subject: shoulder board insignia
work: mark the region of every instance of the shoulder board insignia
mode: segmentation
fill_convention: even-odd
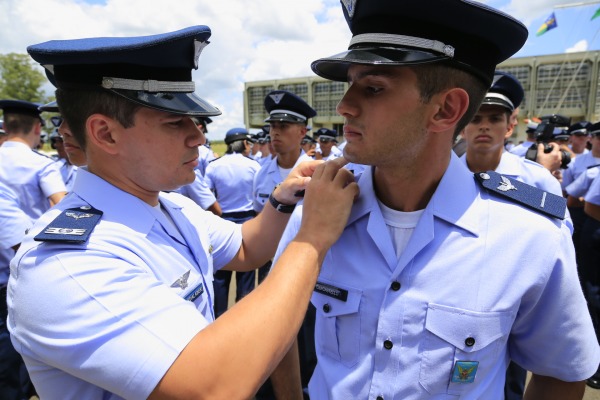
[[[595,164],[597,165],[593,165],[586,168],[588,169],[592,169],[593,168],[600,167],[600,164]]]
[[[37,241],[63,242],[72,243],[83,243],[87,241],[91,233],[101,218],[103,213],[89,206],[81,206],[83,207],[66,209],[58,216],[33,239]]]
[[[488,171],[474,174],[475,179],[487,190],[514,201],[529,208],[558,219],[564,219],[566,210],[566,199],[511,178],[506,177],[494,171]]]

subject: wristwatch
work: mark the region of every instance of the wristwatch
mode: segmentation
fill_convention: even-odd
[[[292,205],[284,204],[280,202],[275,198],[273,194],[277,186],[270,195],[269,197],[269,201],[272,206],[279,212],[283,213],[288,214],[293,212],[296,206],[295,204]]]

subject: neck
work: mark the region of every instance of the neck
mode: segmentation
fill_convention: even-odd
[[[287,169],[292,168],[295,164],[300,156],[300,150],[294,150],[294,151],[286,153],[278,153],[277,156],[277,162],[279,166],[279,167]]]
[[[426,208],[450,162],[450,151],[438,152],[437,157],[433,156],[436,151],[432,150],[432,157],[415,157],[412,161],[401,168],[380,167],[376,167],[373,176],[375,191],[379,200],[388,207],[397,210],[407,212],[417,211]]]
[[[33,140],[28,140],[30,136],[15,135],[13,135],[7,139],[7,142],[13,142],[22,143],[33,149],[36,147],[32,141]]]
[[[470,171],[475,172],[480,172],[494,170],[498,167],[502,156],[503,151],[501,149],[499,152],[487,153],[483,153],[471,152],[467,151],[466,156],[467,165]]]

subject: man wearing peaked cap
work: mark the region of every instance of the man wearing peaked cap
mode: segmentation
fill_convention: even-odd
[[[581,121],[571,125],[568,129],[568,133],[570,134],[570,147],[573,152],[574,159],[575,158],[580,155],[584,154],[588,152],[588,146],[590,137],[588,129],[592,124],[587,121]]]
[[[66,195],[66,189],[59,171],[51,158],[31,150],[38,148],[42,131],[42,124],[40,116],[39,104],[18,100],[0,100],[0,107],[3,111],[4,126],[7,136],[7,140],[0,148],[0,180],[15,191],[19,196],[23,210],[32,220],[36,219],[51,207],[59,202]]]
[[[510,153],[514,154],[520,157],[524,157],[531,145],[536,143],[535,136],[536,130],[539,124],[539,123],[530,120],[527,123],[525,132],[527,137],[525,141],[517,145],[510,150]]]
[[[325,161],[339,157],[343,154],[336,146],[337,142],[337,133],[335,130],[326,128],[320,128],[316,134],[318,133],[318,149],[317,147],[315,158],[325,160]]]
[[[269,135],[272,147],[275,153],[271,159],[264,162],[260,171],[256,174],[253,191],[254,203],[254,210],[259,213],[267,202],[270,192],[284,179],[292,168],[302,162],[311,159],[302,151],[301,142],[307,131],[308,120],[316,115],[316,111],[301,98],[295,94],[284,90],[274,90],[267,94],[264,101],[264,106],[269,115],[265,122],[269,123]]]
[[[87,167],[79,169],[71,194],[42,216],[26,236],[12,264],[8,287],[8,325],[13,343],[24,359],[41,398],[250,398],[291,343],[300,324],[325,251],[338,237],[358,188],[340,164],[299,166],[270,194],[270,201],[261,214],[241,225],[219,218],[173,190],[195,180],[199,147],[206,140],[191,117],[211,117],[221,112],[195,94],[190,70],[197,68],[200,51],[207,45],[211,30],[205,26],[196,26],[165,34],[130,38],[102,38],[45,42],[28,48],[30,55],[51,73],[57,86],[56,97],[61,112],[87,156]],[[270,260],[296,201],[298,190],[305,190],[304,204],[314,210],[281,262],[287,267],[283,273],[277,264],[257,295],[253,292],[214,324],[213,272],[220,270],[250,271]]]
[[[435,399],[444,398],[503,399],[505,370],[512,359],[533,374],[525,396],[536,399],[574,399],[583,396],[584,381],[597,370],[600,352],[579,283],[568,225],[560,220],[565,216],[565,199],[490,170],[474,174],[451,151],[453,140],[473,118],[493,81],[496,65],[517,53],[527,38],[527,28],[514,18],[479,3],[462,0],[342,0],[342,10],[353,36],[348,51],[312,62],[312,71],[325,78],[350,83],[336,110],[344,119],[344,159],[368,166],[357,179],[360,190],[343,233],[327,254],[310,302],[316,307],[315,342],[318,361],[309,385],[310,399]],[[298,206],[278,247],[283,250],[307,211]]]
[[[521,103],[524,96],[524,91],[520,83],[514,76],[498,70],[494,76],[492,85],[483,99],[481,107],[461,135],[466,139],[466,153],[460,158],[472,172],[476,172],[493,170],[503,175],[526,183],[558,196],[562,196],[562,191],[559,183],[546,168],[536,162],[531,161],[505,151],[504,146],[505,140],[510,137],[516,122],[511,119]],[[506,375],[505,396],[507,400],[523,398],[527,372],[515,362],[510,362]],[[542,149],[538,154],[545,155]]]

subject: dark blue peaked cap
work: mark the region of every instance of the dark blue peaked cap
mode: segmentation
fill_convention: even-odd
[[[36,117],[40,117],[40,109],[39,111],[40,104],[35,103],[27,101],[19,100],[0,100],[0,109],[2,109],[5,115],[8,114],[17,114],[28,115]]]
[[[317,115],[316,111],[301,98],[293,93],[283,90],[271,91],[265,98],[264,103],[265,108],[269,114],[269,118],[266,119],[265,122],[277,122],[306,123],[308,119]]]
[[[233,128],[229,130],[228,130],[225,137],[224,142],[228,145],[236,141],[242,140],[246,140],[253,141],[252,135],[244,128]]]
[[[343,12],[353,36],[347,51],[330,57],[314,61],[311,66],[316,74],[327,79],[338,81],[347,81],[347,69],[351,64],[376,65],[415,65],[429,63],[444,63],[470,72],[481,78],[486,85],[490,85],[496,65],[510,57],[520,49],[525,42],[528,35],[527,27],[508,15],[482,4],[463,0],[341,0]]]
[[[207,26],[194,26],[177,31],[163,34],[135,37],[108,37],[50,41],[30,46],[26,49],[32,58],[45,67],[52,83],[59,88],[101,88],[115,93],[143,106],[177,114],[196,116],[213,116],[222,114],[219,110],[207,102],[196,96],[191,71],[198,68],[198,59],[202,50],[209,42],[211,31]]]
[[[521,103],[524,97],[524,91],[519,81],[512,75],[508,73],[500,71],[496,71],[493,78],[492,84],[481,104],[496,105],[506,108],[511,111],[514,111]]]
[[[589,131],[589,129],[592,125],[592,123],[587,121],[581,121],[571,125],[568,129],[568,132],[573,135],[584,136],[588,135]]]
[[[324,127],[317,130],[314,135],[317,137],[329,137],[335,139],[337,138],[337,131],[336,131],[332,129],[324,128]]]

